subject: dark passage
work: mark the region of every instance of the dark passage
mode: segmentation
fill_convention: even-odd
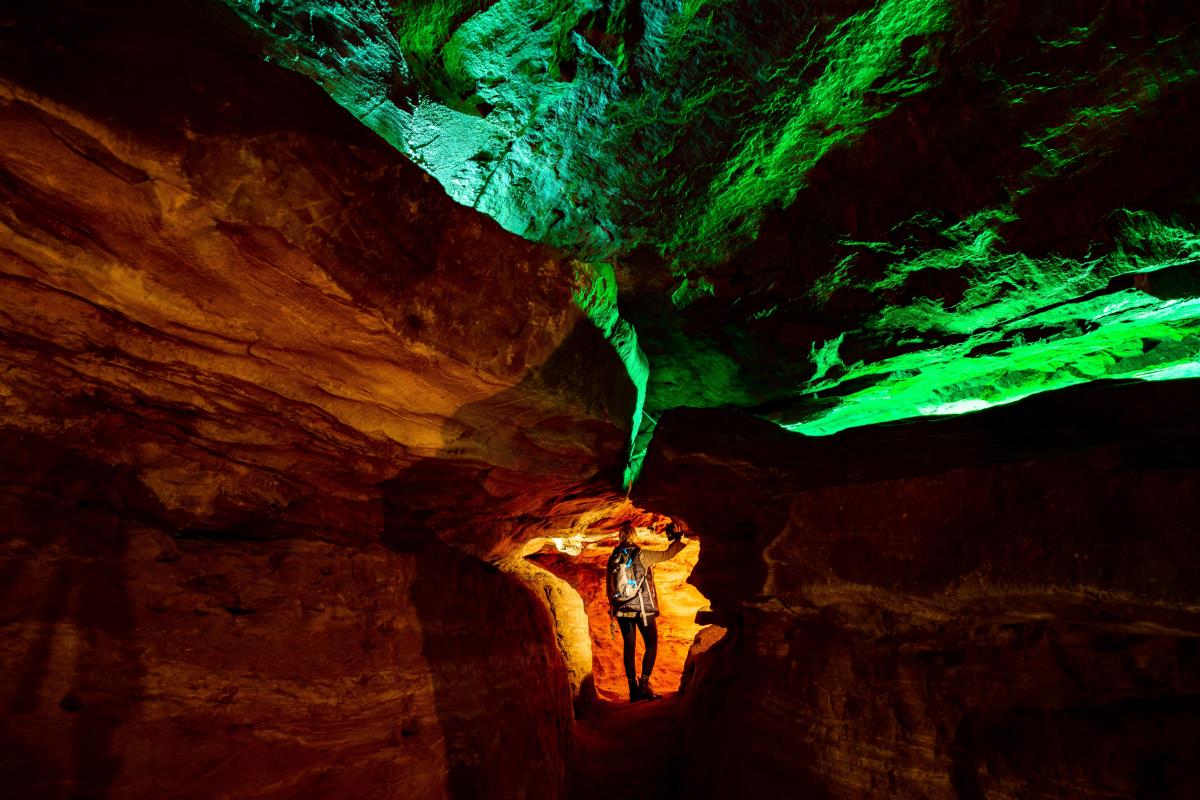
[[[576,800],[601,800],[615,796],[672,800],[683,797],[686,757],[682,725],[679,713],[680,695],[672,695],[656,701],[632,704],[604,703],[588,710],[585,716],[577,721],[574,734],[574,749],[568,761],[566,797]]]

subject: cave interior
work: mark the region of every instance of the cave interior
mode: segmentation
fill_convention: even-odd
[[[9,798],[395,798],[726,798],[1080,800],[1200,797],[1200,15],[1195,4],[1150,0],[353,0],[19,0],[0,9],[0,495],[0,784]],[[684,531],[682,553],[654,567],[660,608],[654,701],[631,702],[605,587],[607,561],[626,522],[649,551],[667,548],[667,522]]]

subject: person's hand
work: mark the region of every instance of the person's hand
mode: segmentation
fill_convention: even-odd
[[[680,540],[682,536],[682,531],[678,530],[673,522],[668,522],[665,529],[666,535],[670,542],[674,542]]]

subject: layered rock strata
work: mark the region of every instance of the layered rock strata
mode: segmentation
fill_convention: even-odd
[[[302,535],[257,542],[228,532],[188,537],[112,503],[114,497],[151,496],[130,472],[8,435],[3,445],[21,449],[23,475],[6,466],[0,501],[6,523],[3,544],[3,727],[3,779],[13,797],[209,798],[222,795],[280,798],[341,796],[391,798],[558,796],[571,711],[562,660],[554,648],[549,614],[523,584],[439,542],[407,554],[367,540],[355,545]]]
[[[1187,797],[1195,784],[1200,726],[1196,522],[1200,515],[1195,411],[1200,387],[1189,382],[1154,386],[1109,385],[1102,391],[1063,393],[971,416],[810,440],[787,437],[768,424],[735,416],[691,411],[664,418],[648,460],[640,499],[661,512],[686,516],[703,538],[705,551],[693,577],[732,634],[688,665],[691,748],[707,755],[693,774],[696,790],[839,797]]]
[[[1196,387],[1189,382],[1089,388],[974,416],[811,439],[791,434],[912,415],[953,414],[1108,375],[1176,379],[1196,372],[1195,21],[1183,5],[1078,2],[1031,10],[1010,2],[810,3],[782,29],[748,3],[693,4],[673,18],[662,3],[623,4],[619,14],[577,4],[566,26],[503,25],[522,4],[459,5],[431,21],[447,40],[414,44],[379,2],[214,4],[135,2],[97,8],[75,1],[0,11],[0,508],[0,785],[19,797],[558,797],[571,752],[570,703],[591,691],[582,599],[562,615],[570,591],[520,560],[529,546],[629,514],[630,445],[659,430],[634,504],[684,519],[705,543],[694,577],[728,636],[702,635],[682,673],[687,762],[674,761],[693,796],[936,797],[1187,797],[1198,781]],[[380,98],[423,107],[426,140],[465,181],[433,180],[360,123],[388,122],[387,107],[335,107],[364,74]],[[569,128],[671,143],[645,176],[683,194],[624,193],[592,149],[551,140]],[[622,122],[571,102],[651,80],[658,47],[675,46],[667,93]],[[509,230],[628,257],[622,265],[579,264],[567,253],[522,239],[444,194],[476,189]],[[460,94],[446,102],[503,152],[455,147],[453,124],[413,86]],[[709,71],[713,53],[749,93],[687,80]],[[536,101],[545,87],[574,110],[549,129],[523,116],[565,107]],[[261,60],[264,41],[290,66],[329,80],[322,87]],[[685,210],[686,226],[667,215],[640,241],[637,216]],[[523,60],[513,38],[554,49],[554,61]],[[546,147],[536,187],[517,158]],[[615,209],[635,215],[620,237],[603,232]],[[506,81],[537,91],[501,108]],[[727,411],[663,410],[682,405],[747,407],[758,417]],[[726,166],[705,156],[728,145],[745,141]],[[753,64],[726,57],[761,42]]]
[[[224,11],[208,6],[132,3],[101,10],[70,3],[6,10],[0,37],[0,240],[0,430],[4,451],[2,699],[5,787],[20,797],[556,796],[573,696],[545,601],[489,563],[541,532],[570,528],[615,504],[637,393],[618,354],[574,298],[589,278],[566,255],[516,238],[464,207],[304,80],[261,62]]]

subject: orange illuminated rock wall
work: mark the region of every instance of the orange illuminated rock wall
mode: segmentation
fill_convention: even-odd
[[[577,301],[581,291],[639,308],[635,267],[604,295],[568,253],[521,239],[461,204],[307,80],[264,62],[241,23],[215,3],[60,1],[0,10],[0,610],[0,794],[17,798],[559,798],[591,757],[625,745],[602,726],[605,719],[652,719],[673,749],[662,783],[700,797],[939,798],[1191,797],[1200,781],[1200,589],[1200,439],[1197,382],[1087,387],[975,415],[806,438],[734,411],[681,409],[662,414],[631,501],[622,483],[640,396],[625,362]],[[718,294],[693,298],[694,335],[674,359],[670,326],[652,356],[663,404],[683,406],[707,385],[692,374],[734,358],[768,393],[738,399],[750,407],[812,374],[802,355],[827,333],[796,326],[792,310],[760,318],[770,348],[721,332],[736,298],[723,288],[754,274],[746,315],[807,294],[814,272],[793,257],[836,263],[803,224],[763,240],[758,259],[720,266]],[[675,514],[697,535],[680,560],[656,568],[664,613],[655,688],[667,692],[688,678],[678,699],[632,709],[579,702],[625,695],[618,643],[610,639],[601,586],[611,541],[595,540],[576,557],[545,543],[570,532],[611,529],[634,502],[644,525]],[[869,209],[905,192],[876,192],[860,207],[860,170],[901,186],[907,173],[875,169],[890,158],[885,127],[865,160],[852,151],[787,214],[841,232],[834,216],[893,225]],[[1152,202],[1179,173],[1123,160],[1131,200]],[[859,289],[838,297],[847,315],[827,335],[864,320]],[[698,610],[710,601],[712,621],[685,664]],[[948,209],[976,213],[973,179]],[[1188,104],[1169,101],[1174,142]],[[1189,292],[1191,262],[1180,258],[1176,277]],[[913,161],[930,193],[944,186]],[[1146,340],[1121,357],[1167,344]]]
[[[623,465],[635,392],[617,355],[573,301],[578,267],[561,252],[527,243],[445,197],[442,189],[303,80],[236,52],[237,38],[213,19],[173,17],[134,5],[118,17],[80,13],[29,21],[28,52],[13,50],[0,64],[0,129],[3,133],[0,273],[6,370],[0,424],[80,448],[110,463],[129,465],[180,527],[264,526],[275,521],[336,528],[353,536],[379,522],[378,497],[385,482],[411,500],[452,475],[463,482],[463,495],[445,503],[451,516],[488,506],[488,525],[473,524],[460,544],[485,557],[508,551],[525,534],[491,506],[512,501],[527,516],[593,510],[595,493],[552,507],[529,495],[530,475],[545,497],[610,486]],[[71,61],[48,67],[44,37],[68,43]],[[417,515],[452,540],[452,523],[426,507]]]
[[[0,65],[0,444],[0,517],[0,784],[11,797],[555,797],[562,777],[573,696],[548,608],[525,584],[487,563],[542,532],[567,527],[611,503],[627,447],[635,391],[613,349],[573,301],[577,268],[565,254],[523,241],[446,198],[442,190],[307,82],[263,63],[218,10],[134,2],[104,9],[69,3],[5,10]]]
[[[606,564],[615,542],[615,537],[591,543],[577,556],[557,552],[551,545],[530,558],[539,566],[566,580],[584,599],[590,630],[595,685],[603,699],[628,700],[628,689],[622,658],[622,642],[619,629],[609,625],[608,606],[604,588]],[[696,613],[708,606],[707,600],[687,579],[700,557],[700,541],[692,538],[685,549],[673,559],[653,567],[661,614],[658,620],[658,651],[651,684],[659,693],[674,691],[678,688],[687,654],[702,626],[695,622]],[[639,538],[639,545],[652,550],[665,549],[668,543],[665,536],[642,533]],[[635,666],[640,672],[644,647],[639,634]]]

